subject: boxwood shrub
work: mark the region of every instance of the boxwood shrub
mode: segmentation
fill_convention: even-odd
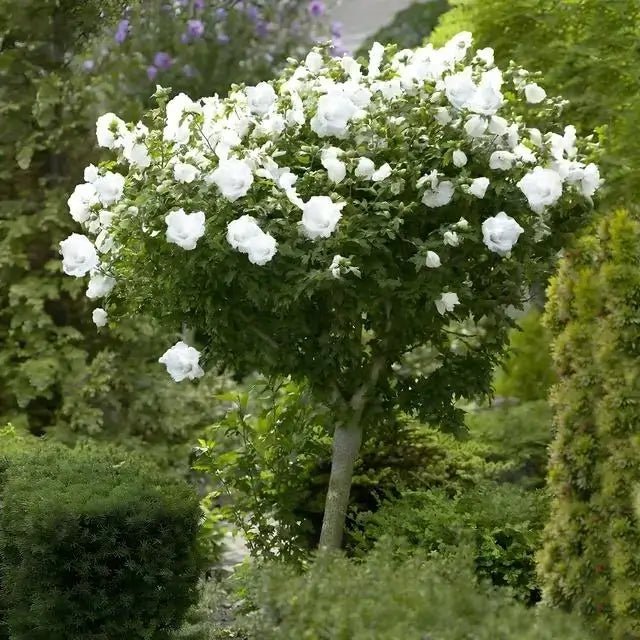
[[[159,640],[170,637],[171,630],[179,626],[186,611],[197,597],[196,587],[201,565],[196,539],[200,514],[198,499],[188,484],[167,477],[122,454],[90,448],[69,449],[49,444],[10,452],[1,463],[0,498],[0,575],[7,627],[11,640],[113,640],[117,638]]]

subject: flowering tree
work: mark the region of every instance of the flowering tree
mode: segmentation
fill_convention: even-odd
[[[274,82],[235,88],[225,100],[215,96],[194,101],[182,93],[168,101],[166,91],[157,90],[158,108],[149,112],[143,123],[128,125],[110,112],[97,121],[98,142],[118,154],[99,168],[90,166],[69,201],[71,215],[94,239],[75,233],[61,243],[64,270],[72,276],[92,275],[88,285],[106,301],[93,313],[97,325],[106,325],[126,316],[147,312],[172,327],[186,326],[195,343],[185,337],[159,358],[175,381],[200,378],[205,364],[219,361],[239,370],[256,369],[270,376],[285,373],[307,381],[316,397],[331,408],[335,421],[333,460],[320,545],[337,548],[341,541],[353,467],[366,423],[371,428],[398,406],[438,422],[460,419],[455,399],[490,392],[491,371],[503,348],[509,326],[508,306],[522,304],[528,282],[546,270],[566,236],[583,223],[600,182],[597,166],[586,161],[590,145],[578,144],[573,127],[559,125],[562,101],[551,99],[527,72],[512,66],[504,72],[494,66],[492,49],[471,51],[471,34],[462,32],[439,50],[430,46],[397,52],[374,43],[366,65],[347,56],[335,60],[314,49],[301,64],[293,63]],[[428,344],[439,360],[423,377],[396,376],[397,364],[413,347]],[[468,350],[453,350],[450,339],[460,322],[479,329]]]

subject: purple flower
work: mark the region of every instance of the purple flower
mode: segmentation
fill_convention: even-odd
[[[258,37],[263,38],[268,36],[270,30],[271,24],[263,20],[259,20],[256,25],[255,30]]]
[[[342,34],[343,27],[342,23],[338,21],[334,21],[331,25],[331,35],[335,38],[340,38]]]
[[[190,19],[187,23],[187,35],[194,39],[200,38],[204,34],[205,28],[204,24],[201,20],[195,19]]]
[[[149,80],[152,81],[157,77],[158,71],[157,67],[151,65],[147,67],[147,75]]]
[[[322,16],[325,12],[326,6],[323,0],[311,0],[308,7],[309,13],[314,17],[318,17]]]
[[[87,59],[82,63],[82,67],[85,71],[90,72],[94,69],[95,65],[95,61],[91,59]]]
[[[343,43],[338,39],[334,39],[331,44],[330,52],[333,57],[341,58],[345,55],[349,55],[349,50],[344,47]]]
[[[215,14],[217,19],[223,20],[226,18],[228,13],[226,9],[222,7],[218,8],[217,7]]]
[[[258,8],[254,5],[251,4],[247,6],[246,10],[246,14],[249,19],[254,22],[257,22],[260,16],[260,14]]]
[[[172,66],[173,62],[172,58],[168,53],[164,52],[157,52],[154,57],[153,63],[158,70],[168,70]]]
[[[205,7],[205,0],[194,0],[194,9],[197,10],[203,10]]]
[[[227,34],[223,33],[218,33],[217,38],[218,43],[223,44],[227,44],[230,42],[230,38]]]
[[[119,22],[116,30],[114,38],[118,44],[122,44],[126,39],[128,35],[129,31],[130,24],[128,20],[124,19]]]

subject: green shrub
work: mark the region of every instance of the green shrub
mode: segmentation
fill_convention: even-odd
[[[360,564],[338,557],[319,558],[306,574],[297,576],[291,568],[279,566],[264,569],[255,575],[253,587],[249,589],[249,599],[255,608],[254,612],[243,620],[254,630],[245,637],[254,640],[407,640],[585,640],[589,638],[578,620],[540,606],[529,609],[491,588],[477,585],[470,567],[460,561],[435,562],[416,556],[397,563],[390,561],[386,554],[374,553]]]
[[[640,482],[640,446],[637,403],[640,392],[640,324],[640,222],[637,216],[625,211],[615,211],[602,220],[595,234],[584,236],[577,247],[566,253],[557,276],[551,282],[546,318],[554,336],[553,355],[560,378],[551,396],[556,432],[551,450],[549,485],[552,492],[551,514],[540,564],[546,597],[553,603],[574,608],[591,619],[598,629],[599,637],[623,640],[640,637],[640,568],[637,551],[640,546],[640,531],[634,510],[636,488]]]
[[[541,322],[541,312],[534,308],[518,320],[518,326],[510,331],[509,352],[496,377],[495,384],[495,390],[498,395],[517,398],[522,402],[526,402],[546,399],[550,388],[556,380],[550,349],[550,336],[548,331]]]
[[[517,484],[526,488],[543,488],[546,482],[548,459],[548,450],[552,437],[552,411],[547,401],[540,400],[519,405],[487,409],[469,413],[466,420],[472,441],[482,444],[486,452],[484,456],[488,462],[499,465],[494,477],[499,481]]]
[[[169,637],[169,631],[179,625],[185,612],[195,599],[200,562],[196,541],[200,511],[197,498],[187,484],[168,479],[128,457],[90,448],[67,450],[62,447],[50,445],[10,456],[5,474],[0,515],[0,556],[3,560],[3,580],[8,626],[12,640],[113,640],[117,638],[155,640]]]
[[[314,401],[306,387],[286,380],[273,392],[260,385],[247,393],[227,395],[224,399],[235,401],[235,406],[208,434],[208,439],[201,441],[195,468],[208,474],[218,488],[211,497],[224,500],[223,515],[243,530],[253,553],[268,556],[274,553],[280,558],[294,559],[303,557],[318,543],[331,463],[330,423],[325,410]],[[399,496],[399,490],[441,487],[450,494],[472,486],[480,479],[504,466],[485,461],[486,448],[480,443],[459,441],[454,436],[439,432],[406,417],[400,417],[385,428],[366,434],[360,459],[356,464],[350,498],[351,524],[358,513],[374,511],[383,497]]]
[[[421,45],[434,28],[440,16],[449,9],[449,0],[430,0],[426,2],[415,2],[405,9],[397,13],[390,24],[386,25],[380,29],[359,48],[358,55],[366,55],[374,42],[379,42],[383,44],[397,44],[399,48],[411,48]]]
[[[362,532],[360,536],[359,552],[367,552],[378,543],[390,544],[398,555],[412,554],[416,549],[429,553],[438,552],[448,556],[455,555],[461,546],[468,546],[472,551],[477,577],[488,580],[496,586],[509,587],[518,599],[530,603],[538,601],[540,597],[535,571],[535,554],[538,549],[542,530],[547,514],[547,502],[544,494],[537,492],[526,492],[516,487],[486,483],[470,491],[462,492],[453,498],[442,491],[422,491],[405,493],[400,500],[386,502],[378,512],[361,517]]]

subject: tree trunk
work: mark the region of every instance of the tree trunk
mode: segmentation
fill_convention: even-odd
[[[360,448],[362,437],[362,426],[359,419],[361,415],[357,411],[357,419],[351,424],[338,426],[335,431],[333,445],[332,464],[328,490],[326,498],[324,514],[319,547],[323,549],[337,549],[341,547],[348,506],[354,466]]]

